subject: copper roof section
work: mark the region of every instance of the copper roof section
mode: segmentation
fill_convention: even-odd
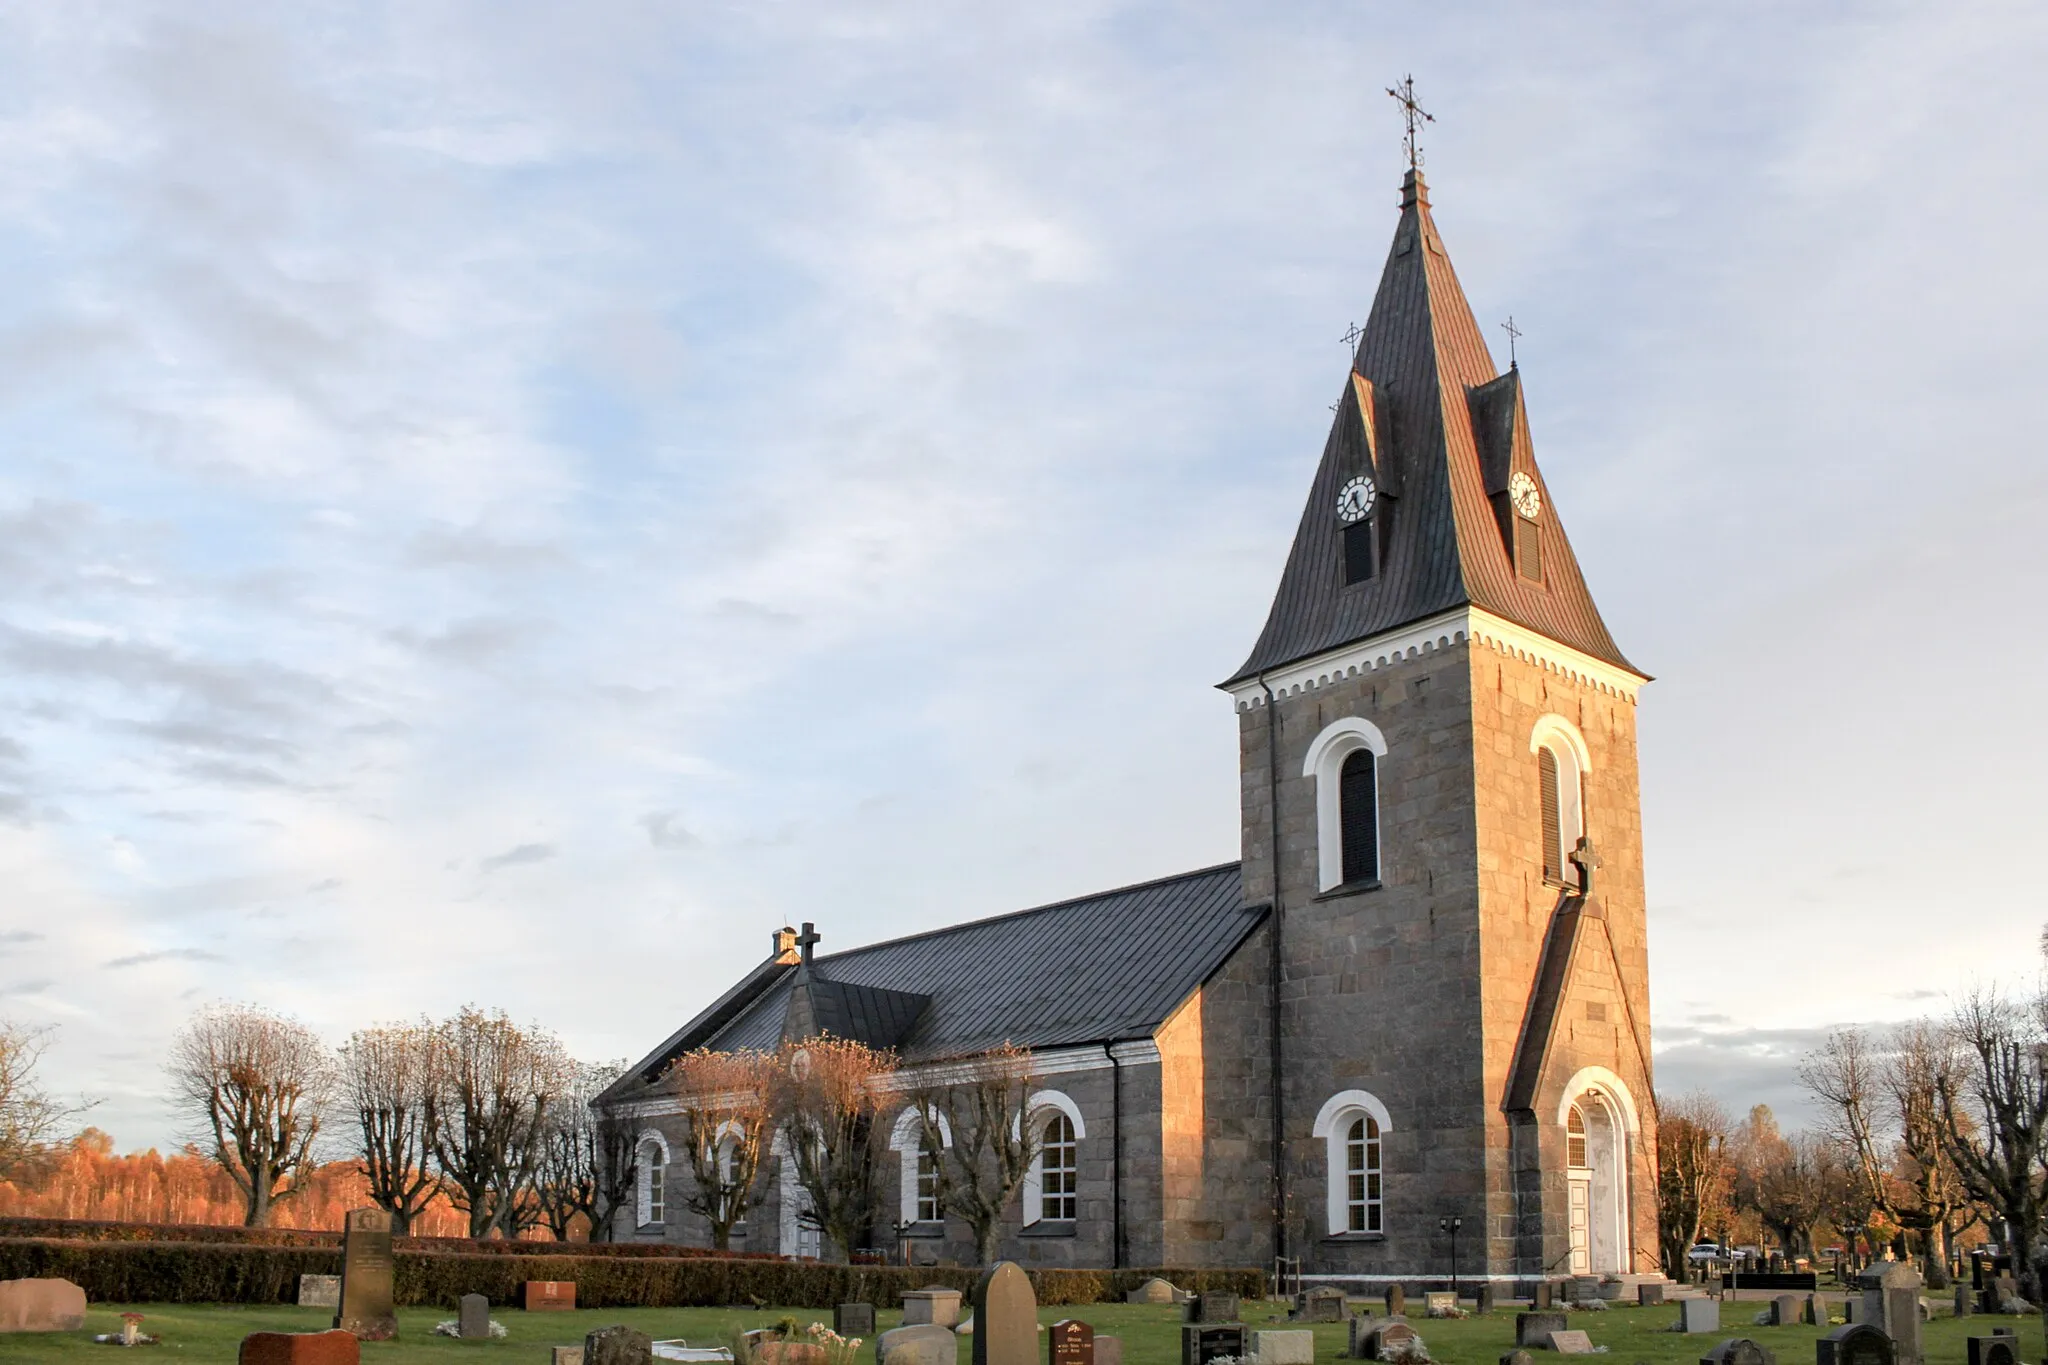
[[[1401,215],[1381,279],[1266,625],[1246,662],[1224,685],[1460,607],[1477,606],[1581,652],[1641,675],[1615,645],[1588,591],[1533,454],[1517,371],[1498,373],[1431,218],[1426,183],[1412,170],[1404,179]],[[1333,507],[1341,485],[1364,472],[1379,486],[1382,545],[1379,574],[1353,586],[1344,582],[1342,535]],[[1509,481],[1516,472],[1529,474],[1541,495],[1542,581],[1520,578],[1511,559],[1500,512]]]

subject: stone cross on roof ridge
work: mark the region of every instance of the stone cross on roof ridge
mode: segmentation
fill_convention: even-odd
[[[809,966],[813,960],[815,946],[821,941],[821,936],[816,931],[813,923],[807,921],[802,924],[802,933],[794,940],[801,952],[801,959],[804,966]]]

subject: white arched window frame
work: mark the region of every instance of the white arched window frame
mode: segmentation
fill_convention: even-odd
[[[714,1138],[717,1167],[721,1177],[728,1186],[733,1183],[736,1144],[743,1135],[742,1125],[732,1120],[727,1120],[720,1125]],[[742,1233],[746,1227],[746,1214],[743,1209],[733,1227],[735,1233]]]
[[[1022,1190],[1022,1220],[1027,1226],[1044,1222],[1049,1173],[1054,1185],[1066,1185],[1077,1169],[1069,1164],[1048,1168],[1048,1157],[1078,1157],[1078,1143],[1086,1138],[1086,1126],[1079,1107],[1068,1095],[1059,1091],[1037,1091],[1027,1101],[1025,1122],[1029,1124],[1040,1149],[1026,1174]],[[1073,1146],[1057,1153],[1048,1152],[1044,1145],[1046,1132],[1055,1117],[1064,1117],[1072,1130]],[[1074,1193],[1070,1189],[1053,1193]]]
[[[1545,861],[1554,857],[1559,884],[1577,885],[1577,873],[1569,859],[1585,832],[1585,785],[1592,768],[1588,746],[1578,728],[1561,716],[1551,712],[1539,718],[1531,732],[1530,751],[1541,762],[1542,752],[1549,750],[1557,769],[1558,827],[1556,848],[1545,850]]]
[[[1565,1134],[1567,1193],[1575,1183],[1586,1187],[1587,1245],[1585,1249],[1588,1273],[1631,1273],[1634,1263],[1630,1177],[1636,1148],[1641,1141],[1639,1113],[1631,1091],[1618,1075],[1606,1067],[1591,1066],[1576,1072],[1562,1090],[1555,1120]]]
[[[779,1171],[777,1186],[779,1212],[778,1251],[783,1256],[815,1259],[823,1255],[822,1231],[807,1221],[804,1216],[810,1205],[809,1197],[799,1182],[791,1144],[785,1131],[778,1129],[770,1144],[771,1155],[777,1160]]]
[[[1330,1097],[1319,1110],[1311,1135],[1324,1141],[1326,1153],[1326,1221],[1329,1235],[1384,1234],[1384,1143],[1392,1128],[1388,1110],[1377,1097],[1363,1090],[1345,1090]],[[1354,1127],[1365,1125],[1364,1140],[1354,1140]],[[1354,1227],[1354,1209],[1362,1215]]]
[[[642,1227],[664,1224],[666,1215],[666,1190],[670,1152],[665,1136],[656,1129],[643,1130],[636,1143],[636,1223]]]
[[[936,1207],[936,1164],[939,1155],[926,1151],[924,1126],[917,1106],[909,1106],[899,1115],[894,1124],[889,1147],[899,1157],[899,1219],[905,1223],[930,1223],[943,1220],[943,1210]],[[933,1114],[939,1132],[941,1149],[950,1149],[953,1141],[947,1116],[941,1111]]]
[[[1380,836],[1378,783],[1379,769],[1389,750],[1381,730],[1366,720],[1349,716],[1329,724],[1310,744],[1303,767],[1303,776],[1314,779],[1317,817],[1318,889],[1325,892],[1344,884],[1345,854],[1343,836],[1342,774],[1345,760],[1362,749],[1374,755],[1373,826],[1371,836],[1377,856]]]

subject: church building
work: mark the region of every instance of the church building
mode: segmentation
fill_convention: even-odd
[[[1656,1175],[1635,707],[1645,676],[1618,649],[1595,606],[1535,457],[1518,369],[1497,371],[1438,234],[1422,175],[1409,171],[1383,272],[1264,629],[1225,683],[1239,731],[1242,861],[840,952],[783,930],[760,965],[643,1059],[597,1103],[638,1127],[640,1196],[618,1238],[705,1245],[708,1231],[662,1188],[688,1179],[676,1102],[661,1086],[668,1063],[692,1049],[765,1049],[823,1032],[894,1050],[907,1070],[934,1072],[1007,1042],[1032,1053],[1030,1122],[1041,1149],[1004,1228],[999,1253],[1030,1266],[1255,1266],[1298,1257],[1305,1278],[1355,1286],[1489,1278],[1502,1290],[1548,1277],[1656,1274]],[[922,1262],[974,1260],[973,1237],[930,1200],[917,1117],[902,1100],[883,1114],[890,1133],[889,1201],[873,1244]],[[735,1249],[818,1255],[789,1161],[775,1158]]]

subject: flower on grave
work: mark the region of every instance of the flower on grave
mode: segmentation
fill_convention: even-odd
[[[1413,1335],[1394,1341],[1381,1343],[1378,1355],[1378,1360],[1396,1365],[1424,1365],[1432,1360],[1420,1335]]]

